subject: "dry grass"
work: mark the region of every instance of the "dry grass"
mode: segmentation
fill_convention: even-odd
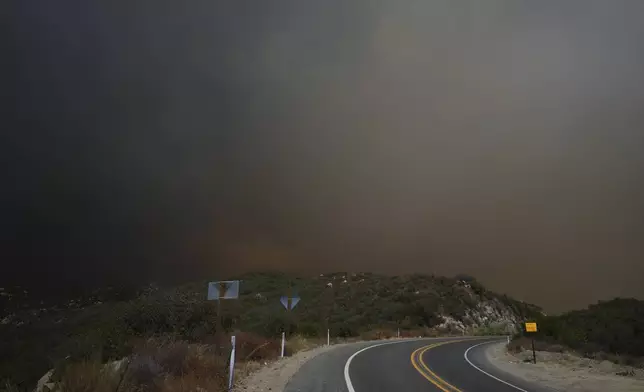
[[[644,357],[636,357],[625,355],[621,355],[603,352],[599,352],[586,355],[586,357],[599,361],[609,361],[619,365],[625,366],[629,366],[641,369],[644,369]]]
[[[58,384],[56,390],[62,392],[108,392],[115,391],[120,381],[120,374],[104,368],[102,363],[94,360],[89,360],[81,362],[69,364],[64,368]]]
[[[512,353],[518,353],[527,350],[532,350],[532,339],[525,337],[518,337],[520,338],[513,339],[507,347],[508,351]],[[557,344],[553,344],[537,340],[535,340],[535,350],[540,351],[555,352],[562,353],[566,351],[566,349],[564,346]]]
[[[400,338],[433,337],[461,336],[463,332],[459,330],[446,328],[440,328],[421,327],[413,329],[400,329]],[[364,332],[360,335],[361,340],[369,341],[370,340],[378,340],[396,338],[398,334],[397,330],[384,328],[380,328]]]
[[[66,392],[118,392],[138,392],[218,392],[226,390],[227,380],[227,362],[230,346],[228,337],[222,337],[220,344],[193,344],[182,341],[174,341],[170,338],[162,339],[158,338],[139,341],[126,369],[116,372],[98,361],[87,361],[67,364],[61,371],[55,391]],[[237,333],[237,351],[236,380],[242,379],[259,368],[262,362],[278,359],[280,348],[280,341],[263,338],[250,333]],[[286,343],[290,353],[317,347],[320,343],[300,336],[294,336]],[[0,387],[0,391],[17,392],[9,383],[5,388]],[[216,351],[218,346],[221,352]]]
[[[370,331],[364,332],[360,335],[361,339],[367,341],[374,340],[389,339],[396,336],[397,332],[392,330],[386,329],[375,329]]]
[[[281,346],[280,341],[276,339],[267,339],[255,334],[243,332],[236,332],[236,355],[239,361],[253,360],[256,361],[260,360],[273,359],[279,357]]]
[[[150,339],[140,346],[132,358],[126,370],[116,372],[97,361],[87,361],[68,364],[63,368],[55,390],[62,392],[120,392],[154,392],[191,391],[218,392],[225,391],[226,360],[214,354],[214,350],[210,346]]]
[[[462,334],[462,331],[456,334],[449,331],[435,328],[423,327],[412,329],[400,329],[400,337],[403,338],[430,337],[453,336]],[[382,328],[380,329],[376,329],[362,333],[360,336],[362,340],[378,340],[396,338],[398,334],[397,330]]]
[[[599,361],[608,361],[619,365],[640,368],[644,369],[644,358],[640,358],[631,356],[603,352],[586,353],[581,353],[577,352],[576,355]],[[535,340],[535,350],[539,351],[555,353],[563,353],[567,352],[571,353],[575,353],[575,351],[562,345],[550,343],[539,340]],[[507,347],[508,352],[515,354],[521,353],[523,351],[532,351],[531,339],[524,337],[513,339]]]
[[[289,355],[302,351],[311,349],[322,345],[321,340],[309,339],[300,335],[295,335],[286,340],[286,350]]]
[[[9,381],[6,381],[0,384],[0,392],[20,392],[20,391],[19,387]]]
[[[222,392],[226,390],[224,380],[220,377],[216,375],[208,376],[200,375],[192,372],[178,376],[165,377],[158,387],[158,392],[193,392],[197,391],[206,392]]]
[[[434,328],[425,327],[421,328],[407,330],[400,330],[401,337],[405,338],[428,337],[437,337],[442,335],[440,331]]]
[[[125,390],[167,391],[193,391],[197,390],[212,391],[223,390],[225,384],[226,364],[225,358],[216,355],[213,348],[207,345],[191,344],[184,342],[161,342],[154,340],[148,340],[144,346],[140,348],[131,363],[125,378]]]

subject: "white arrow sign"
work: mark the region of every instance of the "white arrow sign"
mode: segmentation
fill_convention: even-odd
[[[299,297],[293,297],[281,296],[280,301],[286,310],[291,310],[295,308],[298,303],[299,303],[300,299]]]

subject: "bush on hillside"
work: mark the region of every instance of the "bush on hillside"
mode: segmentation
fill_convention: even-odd
[[[543,316],[536,319],[539,326],[539,332],[535,334],[538,339],[547,343],[565,345],[587,356],[591,356],[595,353],[602,352],[633,356],[644,356],[644,301],[617,298],[613,300],[591,305],[588,309],[569,312],[558,316]]]

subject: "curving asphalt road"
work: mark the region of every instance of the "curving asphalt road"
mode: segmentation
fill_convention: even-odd
[[[488,344],[505,340],[497,338],[439,338],[435,339],[415,339],[397,340],[375,343],[359,343],[340,346],[318,356],[303,365],[286,386],[285,392],[416,392],[553,392],[549,389],[529,383],[497,369],[485,359],[485,349]]]

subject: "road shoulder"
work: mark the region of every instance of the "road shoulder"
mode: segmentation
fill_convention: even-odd
[[[252,392],[275,391],[281,391],[285,390],[287,384],[291,379],[300,369],[305,364],[312,359],[331,350],[344,346],[343,344],[332,346],[322,346],[296,353],[292,356],[279,359],[264,363],[258,366],[254,365],[255,369],[246,377],[239,381],[235,387],[233,392]]]
[[[639,373],[635,376],[628,377],[615,375],[615,367],[606,361],[602,362],[585,359],[568,354],[561,354],[537,352],[537,364],[522,362],[527,354],[516,356],[507,352],[504,343],[496,343],[485,346],[485,360],[491,365],[501,371],[532,383],[539,384],[558,391],[574,391],[597,392],[613,391],[628,392],[644,392],[644,374]]]

